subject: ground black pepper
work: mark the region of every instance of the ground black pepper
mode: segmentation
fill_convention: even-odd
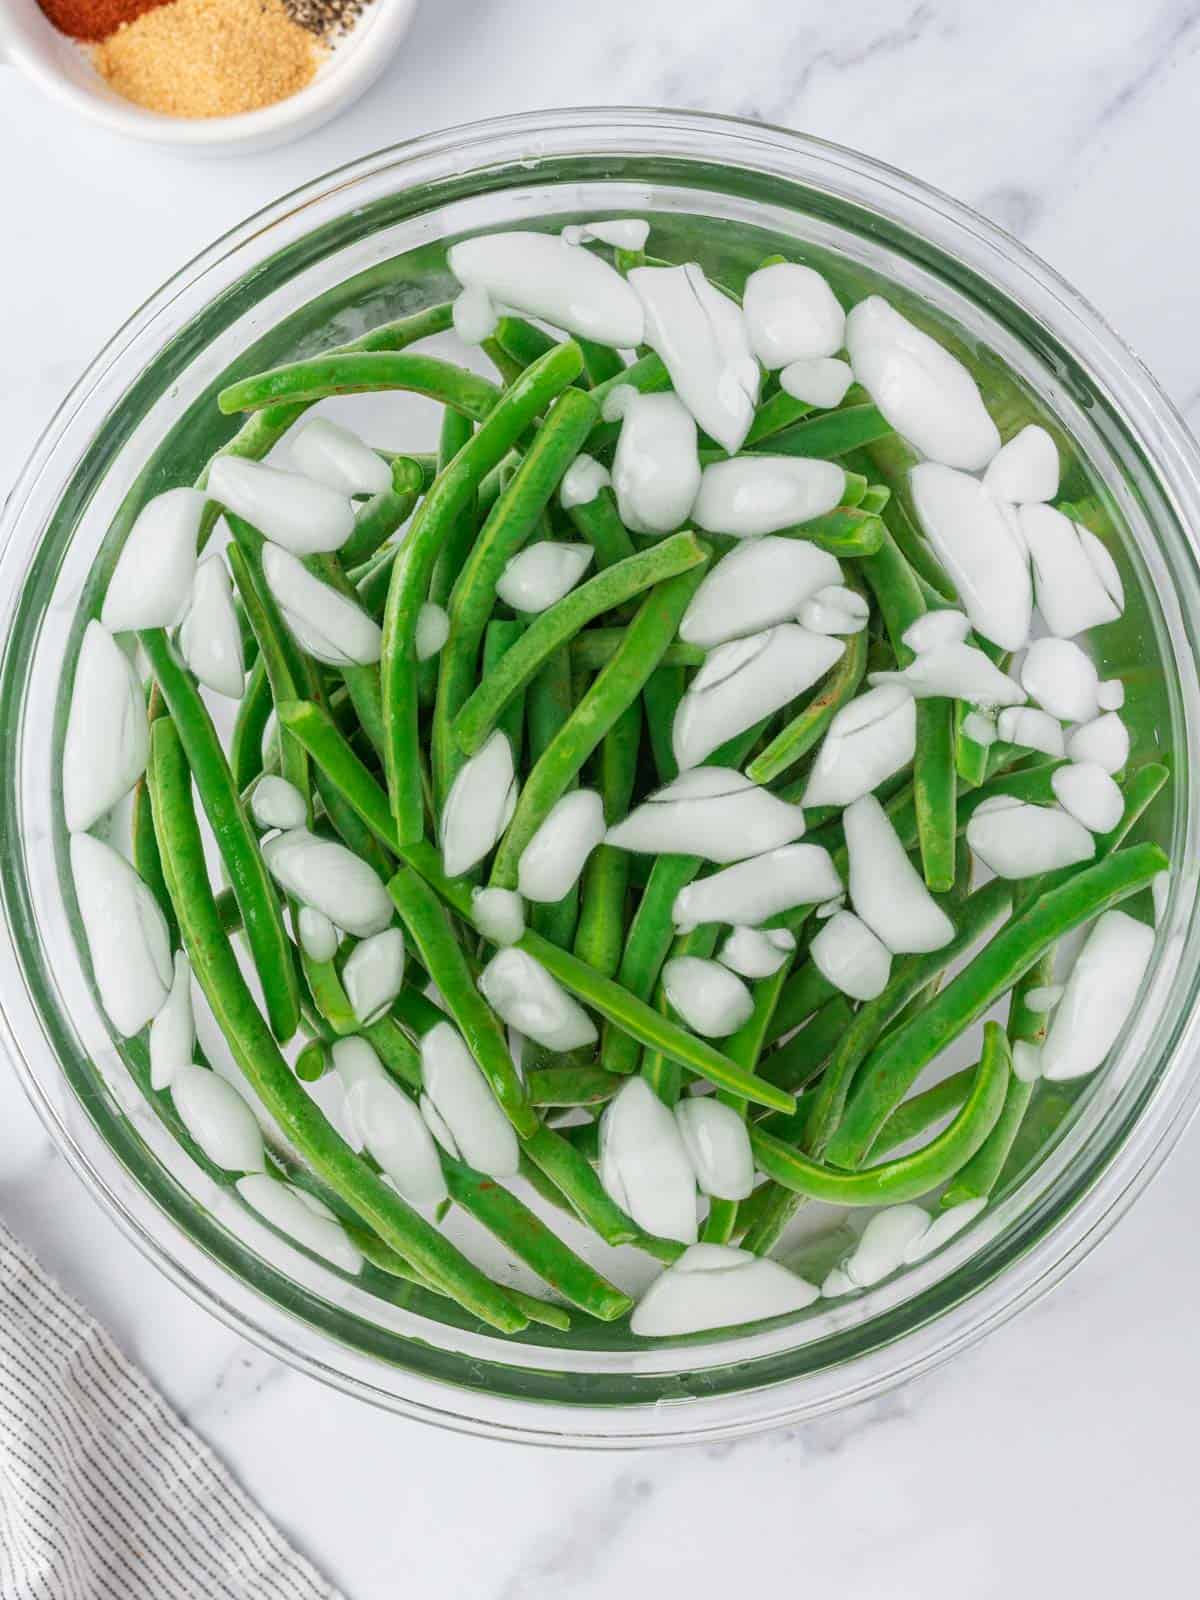
[[[370,0],[283,0],[287,11],[296,23],[322,38],[329,38],[346,31],[358,17]]]

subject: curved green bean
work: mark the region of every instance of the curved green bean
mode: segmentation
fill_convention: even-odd
[[[287,364],[238,381],[221,390],[216,401],[224,414],[258,410],[281,403],[311,403],[333,396],[358,393],[403,390],[419,393],[452,407],[476,421],[487,417],[501,396],[494,383],[464,368],[435,357],[408,352],[346,352],[318,356]]]
[[[1011,883],[995,878],[965,899],[953,916],[955,931],[953,938],[938,951],[902,957],[894,963],[889,982],[879,996],[862,1004],[833,1052],[816,1094],[805,1133],[805,1150],[815,1157],[821,1157],[840,1123],[856,1075],[864,1060],[902,1009],[1001,920],[1011,915],[1014,897]]]
[[[1069,880],[1042,896],[1014,919],[917,1015],[893,1035],[867,1060],[851,1094],[842,1123],[826,1149],[830,1164],[853,1169],[865,1158],[883,1122],[925,1065],[1014,985],[1045,950],[1073,929],[1150,883],[1168,864],[1157,845],[1145,843],[1128,847],[1076,872]]]
[[[1008,1039],[998,1023],[986,1023],[982,1053],[969,1095],[951,1125],[918,1151],[858,1172],[834,1170],[798,1153],[782,1141],[756,1127],[751,1129],[751,1141],[758,1167],[779,1185],[810,1198],[839,1206],[892,1205],[916,1199],[949,1180],[980,1148],[1001,1114],[1011,1067]]]

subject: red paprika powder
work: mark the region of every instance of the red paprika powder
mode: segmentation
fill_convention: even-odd
[[[64,33],[81,40],[99,41],[107,37],[120,26],[163,4],[166,0],[39,0],[40,7],[54,26]]]

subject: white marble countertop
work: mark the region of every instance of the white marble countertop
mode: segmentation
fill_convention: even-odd
[[[629,1455],[569,1455],[470,1441],[375,1412],[275,1363],[198,1309],[139,1256],[57,1157],[11,1075],[0,1070],[0,1214],[98,1315],[303,1548],[356,1600],[406,1593],[427,1600],[530,1600],[661,1594],[664,1578],[699,1598],[786,1581],[860,1600],[968,1600],[1005,1594],[1177,1592],[1195,1549],[1193,1420],[1200,1402],[1200,1268],[1193,1225],[1200,1210],[1200,1134],[1193,1132],[1138,1207],[1051,1299],[933,1378],[840,1419],[717,1448]],[[655,103],[761,116],[859,147],[950,191],[1014,231],[1093,298],[1184,408],[1200,419],[1195,327],[1200,213],[1178,186],[1195,144],[1200,93],[1200,12],[1192,1],[951,0],[739,0],[427,0],[406,46],[384,79],[344,118],[294,146],[245,160],[186,161],[72,124],[10,72],[0,73],[0,190],[4,214],[0,491],[6,489],[50,413],[100,344],[159,283],[217,234],[278,194],[355,156],[432,127],[501,112],[568,103]]]

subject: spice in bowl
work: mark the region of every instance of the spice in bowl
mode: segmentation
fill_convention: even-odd
[[[59,30],[88,45],[95,68],[118,95],[150,110],[182,118],[223,117],[253,111],[288,98],[309,84],[326,53],[326,43],[352,26],[369,0],[38,0],[47,17]]]

